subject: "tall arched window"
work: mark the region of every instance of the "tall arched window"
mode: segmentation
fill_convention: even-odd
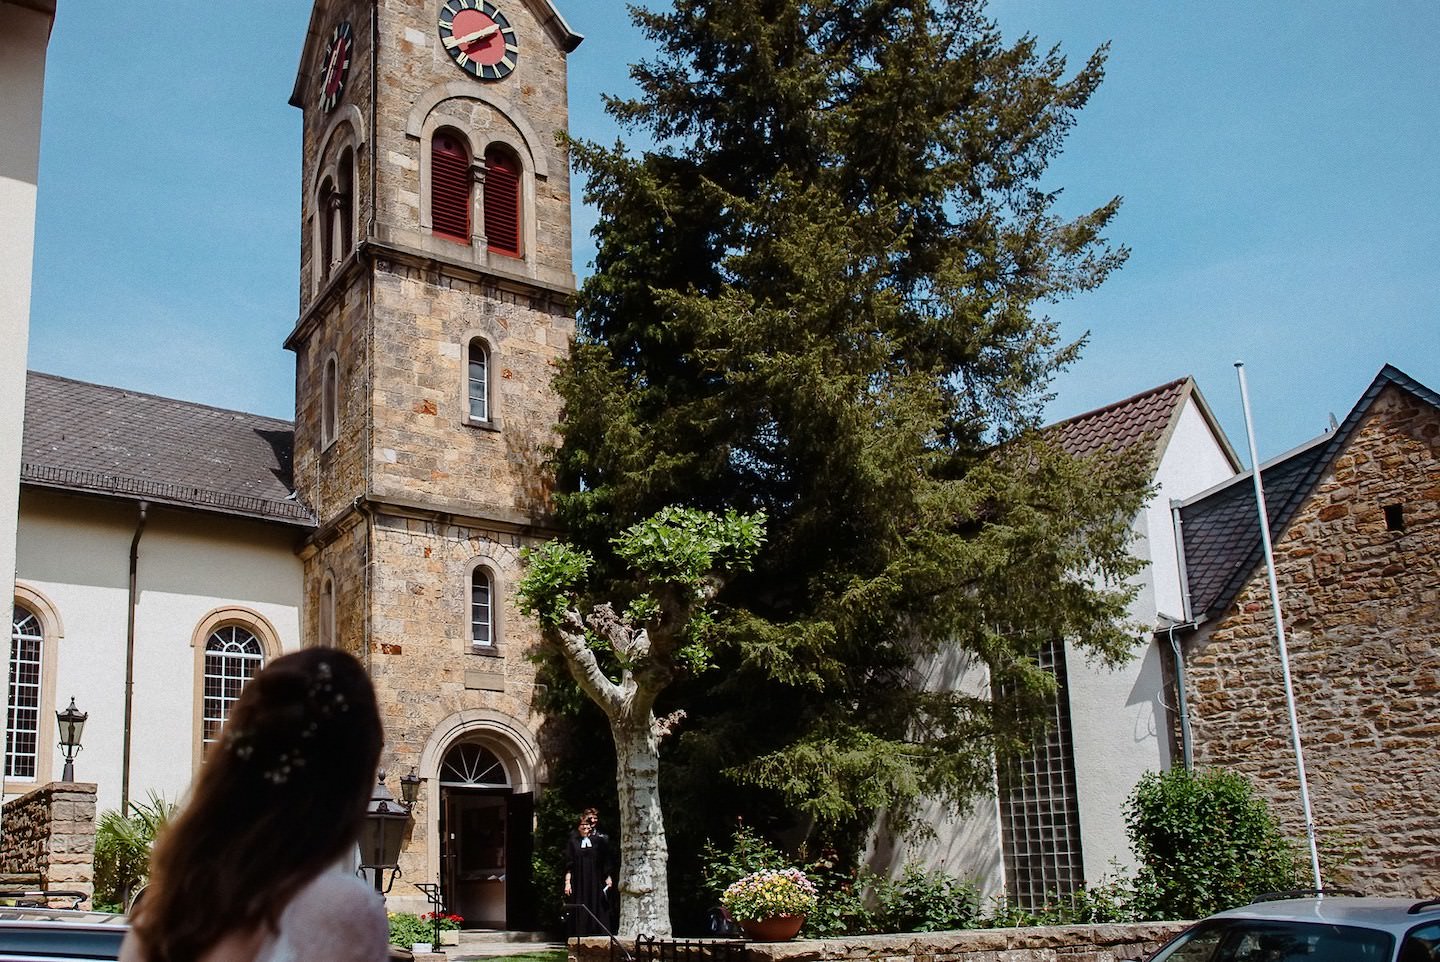
[[[354,195],[353,188],[354,166],[354,151],[347,147],[342,153],[337,168],[337,180],[336,191],[339,203],[335,205],[336,217],[335,225],[338,241],[336,260],[343,260],[354,247]]]
[[[338,438],[338,359],[332,354],[326,361],[323,369],[321,427],[321,443],[323,448],[332,444]]]
[[[468,349],[468,415],[471,421],[490,421],[490,356],[486,345],[481,339],[475,338],[470,341]]]
[[[318,642],[321,646],[334,647],[336,643],[336,610],[335,587],[333,576],[328,572],[324,575],[321,591],[319,617],[319,637]]]
[[[522,255],[521,234],[522,236],[520,165],[514,154],[504,147],[491,146],[485,154],[484,218],[485,232],[489,251],[517,258]]]
[[[262,645],[254,633],[239,625],[225,625],[213,631],[207,640],[204,654],[202,750],[206,751],[217,740],[234,704],[245,686],[262,667],[264,659]]]
[[[42,693],[41,676],[44,637],[42,627],[36,615],[17,603],[13,609],[7,711],[6,746],[4,773],[6,777],[35,778],[37,772],[40,713]]]
[[[431,145],[431,220],[433,232],[446,238],[468,244],[471,239],[471,186],[472,180],[469,150],[462,139],[453,132],[441,130],[434,135]]]
[[[332,179],[326,178],[320,188],[317,207],[317,216],[319,221],[320,261],[319,277],[323,280],[330,276],[336,258],[337,244],[335,225],[335,208],[340,199]]]
[[[478,566],[472,571],[471,582],[471,629],[472,647],[475,651],[490,652],[494,650],[495,642],[495,627],[493,601],[493,580],[486,567]]]

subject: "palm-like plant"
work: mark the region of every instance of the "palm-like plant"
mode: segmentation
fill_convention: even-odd
[[[97,824],[94,865],[95,902],[123,910],[133,894],[147,878],[151,848],[159,831],[175,812],[178,806],[152,791],[145,802],[133,803],[128,817],[112,810],[102,813]]]

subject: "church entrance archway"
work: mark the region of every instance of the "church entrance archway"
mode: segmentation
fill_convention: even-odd
[[[474,735],[454,741],[443,755],[437,771],[441,799],[437,811],[440,846],[440,877],[447,912],[463,916],[466,927],[505,929],[530,928],[534,904],[530,872],[533,843],[534,792],[516,790],[522,780],[515,756],[506,757],[504,746]]]

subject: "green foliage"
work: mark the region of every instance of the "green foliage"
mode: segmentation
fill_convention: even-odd
[[[119,812],[111,810],[102,813],[97,821],[94,860],[95,905],[105,904],[107,910],[121,911],[148,876],[150,853],[157,835],[178,807],[152,791],[146,801],[132,803],[129,815],[122,817]]]
[[[1142,907],[1146,917],[1160,919],[1198,919],[1215,912],[1246,903],[1265,892],[1298,888],[1304,883],[1293,845],[1285,838],[1267,806],[1242,775],[1218,769],[1193,772],[1175,768],[1162,774],[1149,773],[1141,779],[1127,802],[1126,820],[1132,848],[1141,865],[1139,881],[1151,903]]]
[[[555,626],[562,622],[571,600],[583,585],[592,560],[587,552],[577,550],[562,541],[548,541],[536,548],[526,548],[521,553],[521,560],[525,567],[525,574],[517,587],[517,596],[521,610],[536,617],[542,625]]]
[[[563,613],[539,600],[577,589],[580,573],[635,624],[660,615],[665,578],[693,579],[705,565],[703,536],[635,527],[682,503],[721,519],[764,512],[767,539],[753,542],[753,563],[690,622],[675,658],[681,668],[721,667],[671,693],[690,721],[666,758],[668,786],[707,807],[697,818],[757,817],[765,803],[829,831],[887,809],[897,814],[923,794],[961,802],[989,788],[994,751],[1019,740],[1029,718],[959,692],[920,692],[903,682],[916,659],[952,643],[972,654],[1017,692],[1045,684],[1033,656],[1045,639],[1064,636],[1102,662],[1127,655],[1135,636],[1125,628],[1130,521],[1144,498],[1147,464],[1123,458],[1071,459],[1035,431],[1051,378],[1079,354],[1044,314],[1045,303],[1095,288],[1126,256],[1103,237],[1119,200],[1067,219],[1040,180],[1103,75],[1103,50],[1075,69],[1027,37],[1008,44],[977,3],[935,0],[678,0],[663,11],[633,11],[657,53],[634,69],[638,96],[609,103],[611,114],[650,145],[644,153],[584,142],[570,150],[598,212],[596,270],[580,292],[577,345],[555,381],[565,403],[556,505],[573,545],[528,598],[543,620]]]
[[[393,912],[388,914],[390,944],[408,948],[416,943],[434,943],[434,929],[431,923],[423,920],[414,913],[404,912]]]
[[[752,829],[742,825],[734,833],[728,846],[723,848],[707,838],[702,850],[704,869],[704,887],[717,902],[729,886],[743,877],[759,871],[785,868],[789,860],[783,852]]]
[[[916,865],[905,865],[899,880],[876,879],[874,883],[875,899],[878,904],[877,919],[878,930],[884,932],[934,932],[974,927],[980,915],[980,899],[976,887],[937,870],[927,871]]]

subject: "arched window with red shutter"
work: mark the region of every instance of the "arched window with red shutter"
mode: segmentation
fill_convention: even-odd
[[[469,151],[460,137],[451,131],[439,131],[433,136],[431,148],[431,222],[434,233],[462,243],[470,243],[471,176]]]
[[[486,173],[484,187],[484,206],[485,232],[489,251],[517,258],[522,255],[522,238],[520,165],[513,153],[503,147],[493,146],[485,154]]]

